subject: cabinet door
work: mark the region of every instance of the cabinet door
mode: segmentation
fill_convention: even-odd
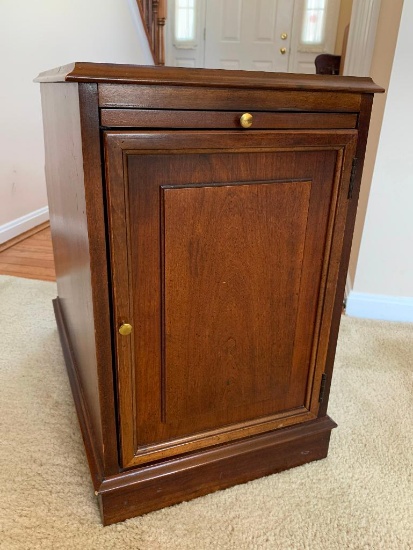
[[[119,411],[122,462],[124,466],[140,464],[317,418],[320,383],[323,374],[347,208],[348,186],[357,133],[353,130],[339,131],[181,132],[105,132],[106,169]],[[117,328],[124,322],[134,326],[131,335],[121,336]]]

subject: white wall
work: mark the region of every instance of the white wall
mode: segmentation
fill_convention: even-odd
[[[0,9],[1,96],[0,111],[0,243],[47,219],[47,202],[44,175],[44,155],[40,97],[40,85],[32,82],[39,72],[75,61],[86,61],[148,64],[152,62],[146,40],[138,17],[136,0],[1,0]],[[38,217],[28,222],[33,212]]]
[[[412,137],[413,119],[412,91],[413,87],[413,71],[410,70],[413,45],[413,2],[404,2],[398,38],[390,81],[380,140],[376,160],[367,212],[353,288],[348,299],[347,311],[350,315],[395,320],[413,321],[413,141]]]

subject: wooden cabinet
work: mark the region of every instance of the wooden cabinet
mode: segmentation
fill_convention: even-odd
[[[45,132],[47,181],[58,287],[55,311],[93,479],[105,525],[326,456],[333,422],[326,414],[347,266],[373,94],[382,90],[369,79],[106,65],[79,63],[40,75]]]

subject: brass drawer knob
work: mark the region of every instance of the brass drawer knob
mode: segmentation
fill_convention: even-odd
[[[285,49],[287,48],[284,47],[280,48],[280,53],[283,55],[285,55],[287,50]]]
[[[119,332],[122,336],[126,336],[130,334],[131,334],[132,330],[132,325],[131,325],[127,323],[123,323],[119,328]]]
[[[253,116],[249,113],[244,113],[240,118],[240,123],[243,128],[249,128],[252,126],[253,120]]]

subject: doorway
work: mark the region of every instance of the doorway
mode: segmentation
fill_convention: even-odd
[[[314,58],[321,53],[334,53],[337,29],[340,11],[340,0],[168,0],[168,10],[166,50],[166,61],[169,66],[218,68],[225,69],[309,73],[315,73]]]

